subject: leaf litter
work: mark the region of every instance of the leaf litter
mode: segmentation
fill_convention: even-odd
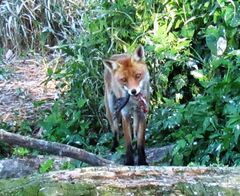
[[[56,82],[53,81],[45,82],[47,78],[47,66],[44,62],[45,58],[37,56],[35,58],[31,57],[22,60],[15,58],[8,62],[0,65],[3,70],[9,70],[6,77],[0,77],[0,123],[5,123],[13,125],[20,121],[25,120],[35,121],[39,116],[39,110],[45,110],[50,109],[54,99],[57,93],[56,86]]]

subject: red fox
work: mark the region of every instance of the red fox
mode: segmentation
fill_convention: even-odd
[[[132,137],[136,138],[137,142],[138,160],[138,165],[148,165],[146,161],[145,148],[146,115],[149,105],[150,90],[149,73],[147,67],[144,61],[144,50],[143,46],[139,46],[132,55],[128,54],[120,54],[114,55],[108,60],[102,60],[105,67],[104,76],[105,94],[104,98],[106,111],[106,115],[113,133],[113,142],[111,151],[115,151],[119,143],[119,129],[122,127],[126,145],[126,158],[125,165],[134,165],[134,160],[132,142]],[[128,97],[124,107],[120,109],[120,114],[116,117],[116,108],[117,100],[122,99]],[[123,122],[119,127],[119,120]]]

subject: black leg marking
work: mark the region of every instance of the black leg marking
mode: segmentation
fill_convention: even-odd
[[[117,132],[114,132],[112,145],[111,152],[116,152],[116,149],[118,146],[119,145],[118,136]]]
[[[147,161],[146,163],[146,158],[145,151],[143,146],[138,146],[138,165],[148,165]]]
[[[134,158],[132,145],[128,145],[127,147],[126,154],[126,158],[125,165],[129,165],[133,166],[134,164]]]

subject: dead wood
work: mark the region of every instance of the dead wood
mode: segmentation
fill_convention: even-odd
[[[52,195],[115,195],[119,196],[130,195],[142,196],[143,195],[170,195],[174,196],[179,195],[184,195],[188,196],[197,195],[240,195],[240,181],[239,168],[233,168],[221,167],[217,168],[205,167],[160,167],[144,166],[128,167],[124,166],[112,167],[106,166],[108,167],[89,167],[78,169],[71,171],[57,171],[42,175],[37,175],[16,179],[0,180],[0,196],[11,195],[41,195],[45,196]]]
[[[106,159],[101,158],[94,154],[78,148],[63,144],[62,144],[55,142],[51,142],[32,138],[8,132],[2,129],[0,129],[0,140],[7,143],[11,145],[16,145],[28,148],[39,150],[39,151],[48,153],[60,156],[64,156],[79,160],[93,166],[103,166],[112,164],[114,163]]]

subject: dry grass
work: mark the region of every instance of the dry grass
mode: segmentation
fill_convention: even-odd
[[[56,0],[3,0],[0,4],[0,47],[4,48],[11,49],[15,52],[19,52],[24,49],[32,49],[39,52],[39,51],[46,50],[46,47],[52,46],[56,45],[59,41],[63,42],[71,39],[73,35],[76,35],[83,29],[82,24],[82,20],[84,12],[84,7],[86,3],[82,1],[72,0],[64,0],[60,2]]]

